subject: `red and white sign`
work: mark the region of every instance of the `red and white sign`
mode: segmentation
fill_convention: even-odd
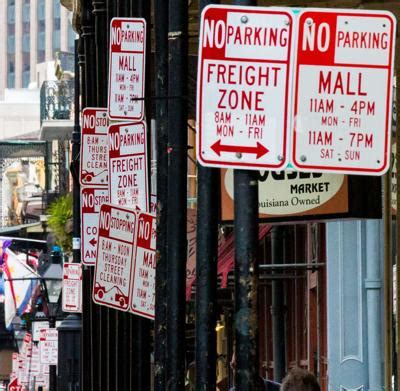
[[[80,160],[80,181],[81,185],[100,186],[107,186],[108,180],[108,170],[107,166],[108,162],[107,134],[108,124],[107,109],[99,108],[84,108],[82,116],[81,151]]]
[[[143,212],[138,212],[138,224],[136,238],[135,264],[134,269],[132,289],[131,300],[131,312],[152,319],[154,318],[155,302],[155,279],[156,257],[156,217],[151,214]]]
[[[126,123],[111,125],[108,132],[109,140],[109,168],[110,178],[109,182],[110,200],[111,203],[119,206],[148,211],[149,204],[148,175],[147,143],[146,126],[144,122]]]
[[[11,380],[7,387],[7,390],[10,391],[23,391],[27,389],[22,385],[19,382],[18,378],[15,378]]]
[[[31,329],[32,327],[32,340],[36,342],[38,342],[40,339],[40,330],[43,329],[48,328],[49,326],[49,322],[47,321],[33,321],[32,324]]]
[[[32,344],[32,352],[30,364],[30,370],[31,376],[36,376],[40,373],[41,367],[40,361],[39,350],[38,346]]]
[[[111,19],[110,38],[109,77],[108,111],[109,119],[115,119],[140,120],[144,118],[144,107],[145,62],[146,40],[146,23],[144,19],[140,18],[115,18]]]
[[[292,162],[296,169],[303,171],[318,172],[333,172],[355,174],[382,175],[389,168],[393,77],[394,47],[396,24],[394,16],[386,11],[312,9],[306,8],[299,15],[299,23],[294,106],[294,130],[292,144]]]
[[[121,208],[113,205],[103,204],[100,209],[99,226],[96,269],[92,296],[95,303],[125,311],[129,310],[130,295],[133,258],[135,243],[135,235],[137,219],[135,211]]]
[[[64,263],[63,268],[62,300],[62,309],[64,312],[75,313],[82,313],[82,265],[79,263]]]
[[[210,5],[204,9],[201,18],[197,96],[197,146],[197,158],[203,166],[278,170],[286,167],[288,155],[288,133],[290,113],[291,79],[291,65],[293,34],[293,18],[289,11],[281,8],[267,9],[269,8],[223,6]]]
[[[49,328],[47,329],[42,329],[40,332],[39,350],[40,354],[40,360],[41,364],[57,365],[58,361],[58,332],[56,328]]]
[[[108,188],[101,188],[99,187],[95,188],[81,187],[81,255],[82,263],[86,265],[95,265],[97,255],[97,245],[98,225],[100,208],[103,203],[110,203],[109,191]]]

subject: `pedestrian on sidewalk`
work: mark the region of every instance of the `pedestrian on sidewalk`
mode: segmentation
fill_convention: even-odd
[[[314,374],[310,372],[300,368],[296,367],[289,371],[289,372],[283,380],[280,391],[320,391],[320,387],[317,379]]]

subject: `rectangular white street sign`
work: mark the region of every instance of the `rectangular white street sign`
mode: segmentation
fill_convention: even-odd
[[[145,121],[137,123],[124,123],[112,125],[108,129],[109,145],[109,171],[110,177],[109,182],[110,202],[113,204],[134,209],[138,208],[144,211],[149,211],[149,187],[147,149],[147,133]]]
[[[293,18],[289,9],[279,8],[238,7],[225,5],[221,6],[212,5],[205,8],[201,17],[197,95],[197,158],[202,165],[216,167],[280,170],[286,166],[288,158],[288,135],[290,112],[293,46]]]
[[[155,302],[155,279],[156,257],[156,219],[155,215],[143,212],[138,212],[138,220],[136,238],[136,247],[134,259],[134,268],[132,288],[131,299],[131,312],[154,320]]]
[[[62,300],[62,311],[70,313],[82,313],[82,264],[78,263],[63,263]]]
[[[114,205],[106,204],[102,204],[100,211],[99,222],[99,230],[97,248],[97,258],[92,296],[95,303],[107,306],[124,311],[129,311],[131,280],[133,268],[133,257],[135,246],[135,236],[137,220],[136,211],[121,208]]]
[[[56,328],[48,328],[46,329],[41,329],[40,334],[39,348],[40,356],[40,360],[41,364],[57,365],[58,361],[58,332]]]
[[[49,328],[49,322],[47,321],[35,321],[33,322],[32,323],[32,340],[35,342],[39,342],[40,338],[40,330],[42,329]]]
[[[82,263],[86,265],[95,265],[96,261],[98,227],[100,207],[104,203],[109,203],[110,201],[108,188],[81,187],[81,255]]]
[[[145,19],[139,18],[112,18],[110,28],[110,45],[108,99],[108,114],[110,119],[119,120],[140,120],[144,118],[145,66],[146,38],[146,24]]]
[[[313,172],[334,172],[351,174],[382,175],[389,168],[394,54],[396,23],[394,16],[387,11],[363,10],[312,9],[306,8],[301,11],[298,18],[298,41],[295,71],[296,75],[294,102],[294,127],[292,145],[292,162],[297,170]]]
[[[91,186],[107,186],[108,180],[108,170],[107,166],[108,162],[107,139],[108,120],[107,113],[107,109],[101,108],[84,108],[82,115],[81,150],[80,159],[80,184]]]

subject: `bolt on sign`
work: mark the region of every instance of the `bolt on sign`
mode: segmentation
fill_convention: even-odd
[[[134,259],[134,267],[132,288],[131,297],[131,312],[137,315],[149,318],[154,320],[155,302],[155,286],[156,250],[156,219],[154,215],[143,212],[138,212],[138,224],[136,238],[136,247]]]
[[[82,263],[86,265],[95,265],[96,261],[97,247],[97,240],[100,206],[104,203],[110,203],[109,191],[108,188],[94,187],[81,187],[81,237],[82,241],[81,252]]]
[[[120,208],[114,205],[106,204],[102,204],[100,211],[97,254],[97,258],[92,296],[95,303],[124,311],[129,311],[131,281],[131,277],[133,269],[133,257],[135,246],[135,236],[137,220],[136,212],[132,210]]]
[[[146,34],[146,23],[144,19],[140,18],[112,18],[110,28],[110,42],[108,100],[108,114],[110,119],[117,120],[140,120],[144,118],[144,96],[145,66]]]
[[[107,133],[108,125],[107,110],[100,108],[84,108],[82,116],[81,149],[80,162],[80,184],[84,186],[86,185],[93,186],[107,186],[108,180],[108,160]]]
[[[256,169],[266,168],[276,170],[284,168],[287,163],[288,133],[290,113],[291,79],[291,60],[293,52],[293,18],[288,9],[274,8],[219,6],[212,5],[205,8],[201,17],[197,95],[197,146],[197,158],[202,165],[216,167]]]
[[[75,313],[82,313],[82,265],[79,263],[64,263],[63,268],[62,295],[62,309],[64,312]]]
[[[394,53],[396,22],[392,13],[384,11],[314,9],[305,9],[299,14],[298,25],[298,41],[295,71],[294,118],[294,128],[292,144],[292,162],[297,170],[313,172],[333,172],[353,174],[381,175],[387,171],[390,161],[390,143]]]
[[[149,206],[147,145],[146,126],[145,122],[140,122],[136,123],[126,123],[111,125],[108,130],[109,144],[109,165],[110,179],[109,184],[110,202],[113,204],[134,209],[138,208],[144,211],[148,211]]]
[[[41,364],[57,365],[58,355],[58,332],[56,328],[49,328],[45,329],[40,329],[40,335],[39,346],[40,360]]]

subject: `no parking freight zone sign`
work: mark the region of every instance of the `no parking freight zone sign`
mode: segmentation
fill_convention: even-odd
[[[138,208],[144,211],[148,211],[149,205],[147,144],[147,133],[145,121],[136,123],[123,123],[110,126],[108,131],[109,141],[109,167],[110,179],[109,186],[111,203],[119,206],[133,208]]]
[[[295,97],[294,104],[293,163],[297,170],[315,172],[337,172],[355,174],[382,175],[389,168],[394,51],[395,19],[391,13],[382,11],[314,9],[304,9],[300,14],[297,52]]]
[[[288,133],[288,120],[291,86],[291,62],[293,38],[293,18],[289,9],[224,6],[209,6],[203,11],[200,35],[197,102],[198,131],[197,136],[197,157],[201,164],[206,166],[257,169],[269,169],[278,170],[285,167],[287,163]]]

